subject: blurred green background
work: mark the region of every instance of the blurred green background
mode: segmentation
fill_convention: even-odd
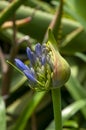
[[[86,0],[27,0],[0,0],[0,130],[55,130],[53,118],[53,109],[51,96],[51,92],[35,92],[29,88],[27,79],[5,61],[8,60],[14,64],[14,59],[15,57],[19,58],[27,64],[28,60],[26,54],[26,46],[30,46],[34,49],[34,45],[38,42],[43,43],[44,39],[46,40],[45,34],[48,28],[52,22],[57,11],[60,17],[58,17],[59,24],[58,29],[54,27],[54,34],[57,35],[57,41],[59,50],[61,54],[68,62],[70,66],[71,70],[71,75],[69,81],[63,86],[61,90],[62,102],[62,112],[63,130],[86,130]],[[63,8],[58,8],[61,6]]]

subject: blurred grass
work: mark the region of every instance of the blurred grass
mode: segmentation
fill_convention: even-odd
[[[27,63],[27,59],[26,57],[25,50],[26,46],[31,46],[33,49],[36,42],[42,42],[49,25],[53,19],[54,15],[60,4],[60,0],[56,1],[57,0],[51,0],[51,2],[42,1],[36,0],[37,1],[31,0],[27,0],[25,1],[21,0],[5,1],[0,0],[0,47],[2,51],[0,51],[0,90],[1,94],[0,103],[0,129],[5,130],[18,130],[31,129],[32,126],[35,126],[35,129],[40,130],[49,129],[54,130],[54,122],[52,126],[53,114],[52,107],[52,103],[50,95],[50,92],[45,95],[45,93],[34,93],[29,89],[28,82],[25,77],[12,68],[13,73],[10,79],[10,87],[9,91],[6,95],[2,95],[2,84],[4,75],[7,70],[3,67],[2,58],[5,61],[10,59],[11,55],[11,50],[13,46],[15,46],[14,40],[16,41],[17,47],[17,52],[15,56]],[[67,60],[70,65],[71,69],[71,76],[69,80],[62,89],[62,105],[63,113],[64,129],[86,129],[86,111],[85,107],[86,101],[86,27],[85,4],[85,0],[79,1],[77,5],[77,0],[65,0],[62,20],[62,24],[60,36],[60,43],[58,47],[61,53]],[[21,26],[15,26],[15,20],[21,20],[30,17],[31,21],[27,21],[23,22]],[[10,21],[14,23],[10,28],[6,29],[6,28],[2,29],[3,24]],[[29,40],[24,38],[27,34],[29,36]],[[35,112],[35,120],[33,124],[33,115]],[[18,43],[20,39],[21,43]],[[5,86],[7,83],[5,80]],[[7,107],[5,112],[5,106]],[[21,39],[23,38],[23,42]],[[51,123],[49,127],[48,125]],[[15,13],[15,19],[14,17]],[[4,102],[3,99],[1,99],[4,98]],[[6,125],[7,122],[7,127]]]
[[[1,96],[0,98],[0,129],[5,130],[6,130],[6,115],[5,104]]]

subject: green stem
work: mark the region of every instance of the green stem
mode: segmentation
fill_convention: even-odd
[[[55,126],[55,130],[62,130],[62,121],[61,108],[61,99],[60,88],[55,89],[51,90],[52,91],[52,95],[53,107],[54,114]]]

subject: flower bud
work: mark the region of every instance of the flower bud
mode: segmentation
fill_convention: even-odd
[[[51,53],[50,54],[51,59],[50,63],[52,64],[52,69],[53,71],[52,76],[52,80],[53,86],[52,84],[53,88],[54,88],[63,86],[67,81],[69,79],[70,73],[70,68],[68,64],[64,58],[62,57],[58,51],[58,50],[55,49],[53,45],[49,42],[48,41],[48,46],[50,50]]]
[[[15,63],[18,68],[23,72],[28,79],[29,81],[29,86],[34,89],[40,91],[48,90],[60,87],[64,85],[64,84],[68,79],[70,75],[70,69],[68,64],[62,57],[58,51],[58,50],[55,49],[52,44],[48,41],[48,43],[42,45],[38,43],[37,45],[36,43],[35,49],[33,52],[28,46],[26,50],[28,59],[30,60],[30,62],[29,66],[25,65],[21,60],[17,59],[15,59]]]

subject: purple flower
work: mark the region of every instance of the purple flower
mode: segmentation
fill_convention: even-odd
[[[36,44],[35,48],[35,52],[38,57],[40,57],[42,54],[42,48],[40,43],[39,43],[37,44]]]
[[[46,55],[43,55],[41,59],[41,64],[44,65],[45,65],[46,61],[47,60]]]
[[[36,56],[35,55],[28,46],[26,50],[27,54],[27,55],[31,63],[31,65],[34,65],[36,60]]]
[[[20,60],[19,59],[15,59],[15,63],[18,68],[22,71],[23,71],[23,72],[30,81],[35,82],[36,82],[35,73],[33,68],[30,68],[26,65]]]
[[[41,89],[43,90],[47,79],[47,75],[48,71],[47,68],[47,64],[49,63],[48,61],[49,57],[47,49],[48,51],[48,49],[46,45],[46,44],[41,45],[40,43],[36,44],[35,49],[33,52],[28,46],[26,50],[27,56],[30,62],[29,66],[25,65],[21,60],[17,59],[15,59],[15,63],[18,68],[22,71],[23,71],[23,72],[30,82],[29,82],[31,86],[35,86],[35,88],[38,87]],[[35,83],[34,85],[32,84]],[[41,88],[40,87],[41,84]]]
[[[47,60],[47,53],[48,55],[47,49],[45,44],[41,45],[39,42],[37,45],[36,43],[35,50],[36,51],[32,51],[28,46],[26,50],[27,56],[30,61],[29,67],[22,62],[21,60],[17,59],[15,59],[15,63],[18,68],[22,71],[29,80],[32,86],[33,83],[38,83],[33,85],[36,86],[38,84],[39,87],[41,85],[42,88],[44,84],[45,81],[46,83],[46,77],[45,79],[46,74],[45,69],[42,68],[46,68]],[[45,70],[41,73],[40,70],[42,71],[41,69]]]
[[[29,68],[29,67],[25,65],[22,61],[16,58],[15,61],[16,66],[22,71],[30,69]]]
[[[59,87],[63,85],[68,79],[70,74],[70,68],[66,61],[64,60],[56,48],[54,48],[52,44],[49,42],[46,44],[41,45],[40,43],[36,44],[35,49],[33,52],[28,46],[26,50],[27,56],[30,62],[29,66],[25,65],[21,60],[17,59],[15,59],[15,63],[18,68],[22,71],[23,71],[24,75],[27,77],[30,82],[29,82],[31,87],[36,90],[48,90],[52,88],[56,88],[56,86]],[[53,87],[50,87],[51,86]]]
[[[32,82],[36,82],[36,78],[34,77],[32,73],[29,72],[31,71],[25,70],[24,69],[24,73],[28,79]]]
[[[45,65],[47,62],[47,52],[48,54],[46,47],[46,45],[45,44],[41,45],[39,42],[38,44],[36,44],[35,48],[35,52],[37,57],[39,60],[41,64],[41,65]]]

